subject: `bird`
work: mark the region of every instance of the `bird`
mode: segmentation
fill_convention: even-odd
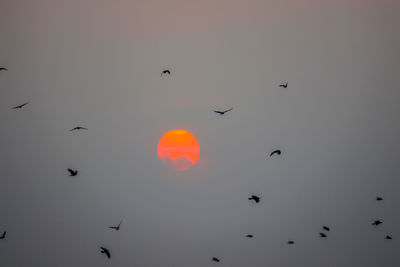
[[[279,87],[286,88],[288,87],[288,83],[287,80],[285,84],[280,84]]]
[[[274,154],[281,155],[281,150],[277,149],[278,150],[274,150],[274,151],[270,153],[270,157],[272,157]]]
[[[214,110],[213,111],[218,114],[221,115],[223,115],[228,112],[234,109],[232,108],[234,107],[231,108],[227,110],[222,111]]]
[[[0,71],[5,70],[3,71],[8,71],[8,69],[4,67],[0,67]]]
[[[255,237],[251,234],[247,234],[246,237],[248,238],[252,238]]]
[[[249,198],[247,199],[249,200],[253,200],[257,203],[259,203],[260,199],[261,198],[255,195],[253,195]]]
[[[319,233],[320,237],[323,238],[327,237],[327,235],[323,233]]]
[[[87,130],[89,129],[84,127],[78,126],[74,128],[69,130],[69,131],[82,130]]]
[[[5,239],[6,235],[7,232],[5,230],[2,235],[1,237],[0,235],[0,239]]]
[[[70,174],[70,176],[77,176],[78,172],[77,170],[73,170],[69,168],[68,169],[68,170]]]
[[[383,223],[383,222],[379,220],[375,220],[372,224],[372,225],[377,226]]]
[[[220,262],[220,259],[219,259],[215,257],[214,258],[213,256],[212,261],[219,262]]]
[[[21,109],[25,106],[29,104],[29,102],[27,102],[26,103],[10,108],[13,109]]]
[[[165,73],[166,74],[170,75],[171,73],[169,69],[166,69],[162,71],[161,75],[162,77]]]
[[[286,243],[290,245],[296,244],[295,243],[295,242],[290,240]]]
[[[382,201],[384,199],[380,197],[376,197],[376,201]]]
[[[120,229],[120,226],[122,222],[122,219],[119,224],[117,225],[119,226],[114,226],[108,227],[111,229],[113,229],[117,231]]]
[[[101,247],[100,246],[102,255],[103,253],[106,254],[107,257],[110,258],[111,258],[111,256],[110,252],[107,248]]]
[[[388,235],[387,236],[386,234],[385,239],[390,240],[392,240],[392,237]]]
[[[327,231],[330,231],[330,228],[326,226],[323,226],[322,228]]]

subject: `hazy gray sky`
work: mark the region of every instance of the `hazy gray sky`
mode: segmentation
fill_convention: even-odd
[[[400,36],[398,32],[400,4],[398,0],[253,0],[247,1],[229,0],[130,0],[2,0],[0,11],[0,65],[8,68],[9,72],[0,72],[0,178],[0,231],[7,230],[7,238],[0,241],[0,267],[81,266],[212,266],[211,256],[222,258],[221,266],[349,266],[400,266],[400,260],[400,193],[399,159],[400,113]],[[198,163],[186,172],[175,172],[165,167],[156,155],[157,144],[163,133],[176,128],[186,129],[197,137],[202,151]],[[235,109],[223,117],[213,114],[212,109],[231,107]],[[317,237],[323,224],[333,228],[325,240]],[[98,252],[101,245],[108,247],[113,255],[110,261]],[[251,194],[259,194],[263,200],[257,206],[246,199]],[[124,220],[119,233],[106,228],[120,220]],[[282,148],[282,157],[267,158],[274,148]],[[88,132],[68,132],[77,125],[87,126]],[[171,68],[172,76],[161,79],[160,74],[164,68]],[[68,177],[67,168],[79,169],[78,177]],[[385,222],[375,229],[370,222],[380,218]],[[9,108],[30,101],[22,111]],[[287,89],[278,88],[278,84],[286,80],[290,81]],[[383,196],[384,202],[375,202],[376,195]],[[296,241],[295,247],[285,244],[290,239]],[[256,235],[253,239],[245,239],[247,232]],[[382,239],[387,234],[394,236],[392,241]]]

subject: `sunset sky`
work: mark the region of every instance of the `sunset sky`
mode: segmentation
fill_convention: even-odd
[[[400,166],[399,162],[400,112],[400,1],[396,0],[168,0],[2,0],[0,7],[0,66],[9,70],[0,72],[0,233],[7,231],[7,238],[0,241],[0,267],[81,267],[95,266],[194,267],[217,266],[250,267],[275,266],[400,267]],[[158,155],[158,144],[164,133],[176,129],[183,129],[194,135],[200,145],[200,155],[194,165],[182,171],[166,166]],[[318,237],[323,224],[332,228],[325,240]],[[99,246],[110,248],[111,260],[100,254]],[[260,195],[262,201],[256,205],[247,199],[252,194]],[[211,110],[235,108],[221,117]],[[67,168],[78,169],[78,176],[69,178]],[[282,156],[269,157],[269,152],[281,148]],[[77,125],[88,127],[87,131],[68,131]],[[106,228],[117,224],[123,219],[119,232]],[[29,101],[28,105],[19,111],[10,108]],[[379,218],[385,223],[375,228],[370,223]],[[163,69],[171,69],[171,75],[159,77]],[[286,89],[277,86],[287,80],[289,85]],[[211,262],[212,257],[221,258],[220,264]],[[287,246],[287,240],[295,240],[295,246]],[[245,234],[254,234],[254,239],[246,239]],[[378,195],[385,199],[381,202],[374,201]],[[383,240],[388,233],[394,240]]]

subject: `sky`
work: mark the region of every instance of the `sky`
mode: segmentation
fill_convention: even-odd
[[[247,1],[229,0],[130,0],[2,0],[0,12],[0,65],[9,69],[0,73],[0,232],[7,231],[7,238],[0,241],[0,265],[5,267],[28,266],[175,266],[308,266],[399,266],[400,184],[398,157],[400,129],[400,74],[400,37],[398,33],[400,2],[395,0],[251,0]],[[174,129],[184,129],[195,135],[200,145],[200,157],[195,165],[183,172],[167,168],[157,157],[157,143],[164,133]],[[323,224],[332,227],[326,239],[318,238]],[[99,252],[100,245],[109,248],[112,256],[109,260]],[[261,196],[259,205],[246,200],[252,193]],[[231,108],[235,108],[222,117],[211,110]],[[269,158],[269,152],[278,148],[282,150],[282,156]],[[88,131],[68,132],[77,125],[88,127]],[[122,220],[121,229],[117,232],[107,228]],[[78,169],[78,176],[69,178],[67,168]],[[10,108],[28,101],[28,105],[20,111]],[[385,223],[374,228],[370,223],[379,218]],[[171,69],[171,76],[159,77],[165,68]],[[290,85],[285,89],[277,86],[287,80]],[[211,263],[211,257],[220,257],[221,263]],[[295,246],[287,246],[287,240],[295,240]],[[254,234],[254,239],[246,239],[245,234]],[[383,202],[375,201],[376,196],[383,196]],[[383,240],[388,233],[394,240]]]

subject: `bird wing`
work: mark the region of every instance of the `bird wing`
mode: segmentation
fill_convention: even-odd
[[[11,108],[13,109],[17,109],[21,108],[29,103],[30,102],[28,102],[24,103],[24,104],[13,107]]]
[[[270,157],[274,155],[275,154],[280,154],[280,150],[276,150],[270,153]]]
[[[75,175],[75,171],[69,168],[68,170],[72,176],[74,173]]]
[[[111,255],[110,254],[109,250],[103,247],[100,247],[102,251],[101,252],[101,253],[105,253],[106,254],[109,259]]]
[[[113,229],[117,229],[117,227],[113,226],[107,228]]]
[[[87,130],[89,129],[85,127],[80,127],[80,129]]]
[[[111,256],[109,250],[105,250],[105,253],[109,259]]]
[[[227,110],[223,111],[225,113],[230,111],[233,110],[233,107]]]
[[[118,225],[118,229],[122,223],[122,219]]]
[[[223,112],[215,110],[213,110],[214,112],[219,114],[223,114]]]

